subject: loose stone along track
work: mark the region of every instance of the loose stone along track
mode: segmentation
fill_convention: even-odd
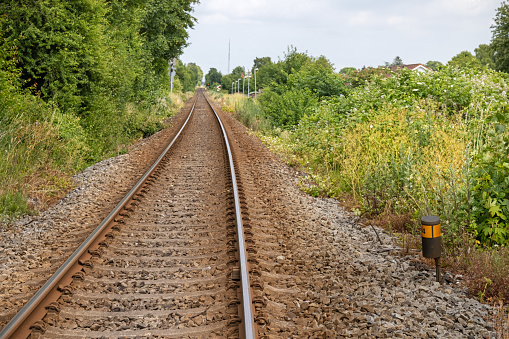
[[[252,327],[252,320],[244,321],[240,305],[242,301],[239,260],[236,228],[238,208],[234,203],[234,191],[227,148],[217,120],[202,91],[198,91],[194,110],[185,129],[156,169],[146,182],[114,219],[109,231],[96,249],[88,250],[91,259],[79,262],[81,270],[74,274],[71,284],[56,287],[62,296],[44,308],[48,311],[43,320],[31,325],[31,337],[71,338],[76,337],[194,337],[233,337],[246,336],[243,329],[246,323]],[[254,329],[250,328],[247,337],[251,337]]]
[[[402,256],[395,239],[375,228],[364,227],[361,220],[343,209],[335,199],[312,198],[299,189],[300,173],[286,166],[240,123],[212,102],[230,138],[229,146],[234,157],[238,189],[249,269],[253,317],[257,327],[251,330],[261,339],[293,338],[496,338],[492,323],[484,318],[491,312],[489,307],[467,297],[452,276],[441,285],[421,262],[417,253]],[[115,219],[99,250],[84,254],[74,279],[56,286],[59,294],[44,312],[48,314],[27,333],[35,337],[242,337],[242,320],[247,318],[239,310],[241,284],[239,280],[246,272],[238,270],[234,225],[238,220],[238,208],[229,203],[234,198],[225,160],[224,145],[212,135],[219,130],[200,94],[188,127],[165,160],[165,164]],[[133,153],[110,159],[79,174],[88,185],[97,185],[97,191],[79,190],[62,200],[63,204],[50,213],[24,222],[12,229],[20,231],[9,238],[1,239],[6,232],[0,232],[0,252],[15,257],[0,265],[0,326],[13,317],[10,309],[18,308],[41,283],[45,272],[53,271],[53,263],[61,263],[66,250],[51,258],[59,243],[63,249],[78,247],[79,240],[101,221],[129,188],[143,172],[137,164],[142,159],[155,159],[165,137],[176,134],[192,103],[188,103],[185,110],[175,117],[173,126],[148,140]],[[128,163],[132,163],[134,169],[121,173]],[[101,179],[115,177],[98,185],[97,173]],[[123,187],[115,191],[121,176]]]

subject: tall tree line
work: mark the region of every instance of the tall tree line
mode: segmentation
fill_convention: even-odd
[[[51,101],[64,111],[86,116],[94,113],[97,104],[106,106],[106,111],[119,112],[127,102],[137,102],[154,99],[158,91],[168,85],[167,62],[170,57],[178,57],[187,43],[188,36],[187,29],[192,28],[196,20],[191,14],[196,0],[72,0],[12,0],[0,2],[3,36],[7,42],[14,42],[19,54],[18,66],[22,71],[21,76],[26,87],[32,87],[47,101]]]

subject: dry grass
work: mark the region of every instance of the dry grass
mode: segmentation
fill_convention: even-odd
[[[467,251],[461,256],[454,258],[447,258],[452,270],[465,276],[465,283],[468,288],[471,295],[478,298],[481,302],[494,301],[500,301],[509,306],[509,247],[495,249],[485,250],[473,248]]]
[[[220,104],[222,110],[231,113],[235,113],[235,108],[237,104],[243,101],[246,97],[241,93],[229,94],[225,94],[224,92],[220,92],[208,91],[209,95],[213,98],[213,100]]]
[[[509,339],[509,307],[507,304],[505,305],[501,302],[496,302],[492,304],[492,312],[488,318],[488,321],[493,322],[495,330],[497,334],[497,338],[502,339]]]
[[[27,197],[27,201],[29,209],[35,211],[42,211],[53,205],[75,187],[70,176],[57,170],[48,167],[25,178]]]

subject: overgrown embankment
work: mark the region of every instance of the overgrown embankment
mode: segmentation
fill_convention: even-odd
[[[107,157],[124,152],[132,142],[160,130],[164,126],[163,121],[182,105],[185,96],[181,93],[169,96],[168,55],[176,56],[180,55],[188,37],[186,30],[194,25],[195,20],[190,14],[195,0],[172,2],[158,0],[142,1],[108,1],[82,0],[74,1],[53,0],[49,1],[21,1],[14,5],[10,2],[0,3],[0,131],[0,223],[17,216],[43,208],[66,192],[71,186],[71,175],[91,164]],[[176,83],[177,88],[194,87],[192,72],[186,72],[186,78]],[[201,77],[199,67],[195,67],[197,76]]]
[[[408,71],[366,70],[348,76],[317,71],[322,66],[312,59],[299,70],[294,68],[286,82],[274,82],[264,89],[256,102],[251,99],[237,103],[235,114],[248,125],[258,129],[261,138],[290,164],[310,174],[303,181],[303,189],[314,195],[326,195],[352,201],[354,211],[402,236],[407,246],[420,244],[419,219],[425,215],[438,215],[442,221],[444,250],[447,263],[459,272],[468,274],[467,282],[472,292],[482,298],[509,300],[509,250],[509,125],[509,110],[507,74],[487,70],[461,69],[446,67],[437,72],[421,73]],[[339,81],[327,80],[334,75]]]

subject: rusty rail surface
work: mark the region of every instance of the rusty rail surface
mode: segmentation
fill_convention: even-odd
[[[88,264],[93,252],[100,247],[101,242],[105,239],[112,230],[112,225],[119,214],[131,201],[133,197],[144,189],[143,187],[147,180],[154,172],[186,127],[193,113],[199,96],[204,95],[200,89],[194,103],[187,118],[177,134],[150,168],[130,191],[67,260],[51,277],[44,285],[11,320],[0,332],[0,339],[11,338],[25,338],[30,335],[33,327],[44,327],[45,325],[42,320],[46,313],[65,291],[65,287],[71,283],[76,275]],[[228,154],[229,164],[233,188],[239,252],[242,294],[241,337],[249,339],[256,338],[252,306],[244,235],[242,223],[239,198],[232,155],[225,129],[218,115],[207,98],[205,97],[207,102],[214,112],[222,131]]]

